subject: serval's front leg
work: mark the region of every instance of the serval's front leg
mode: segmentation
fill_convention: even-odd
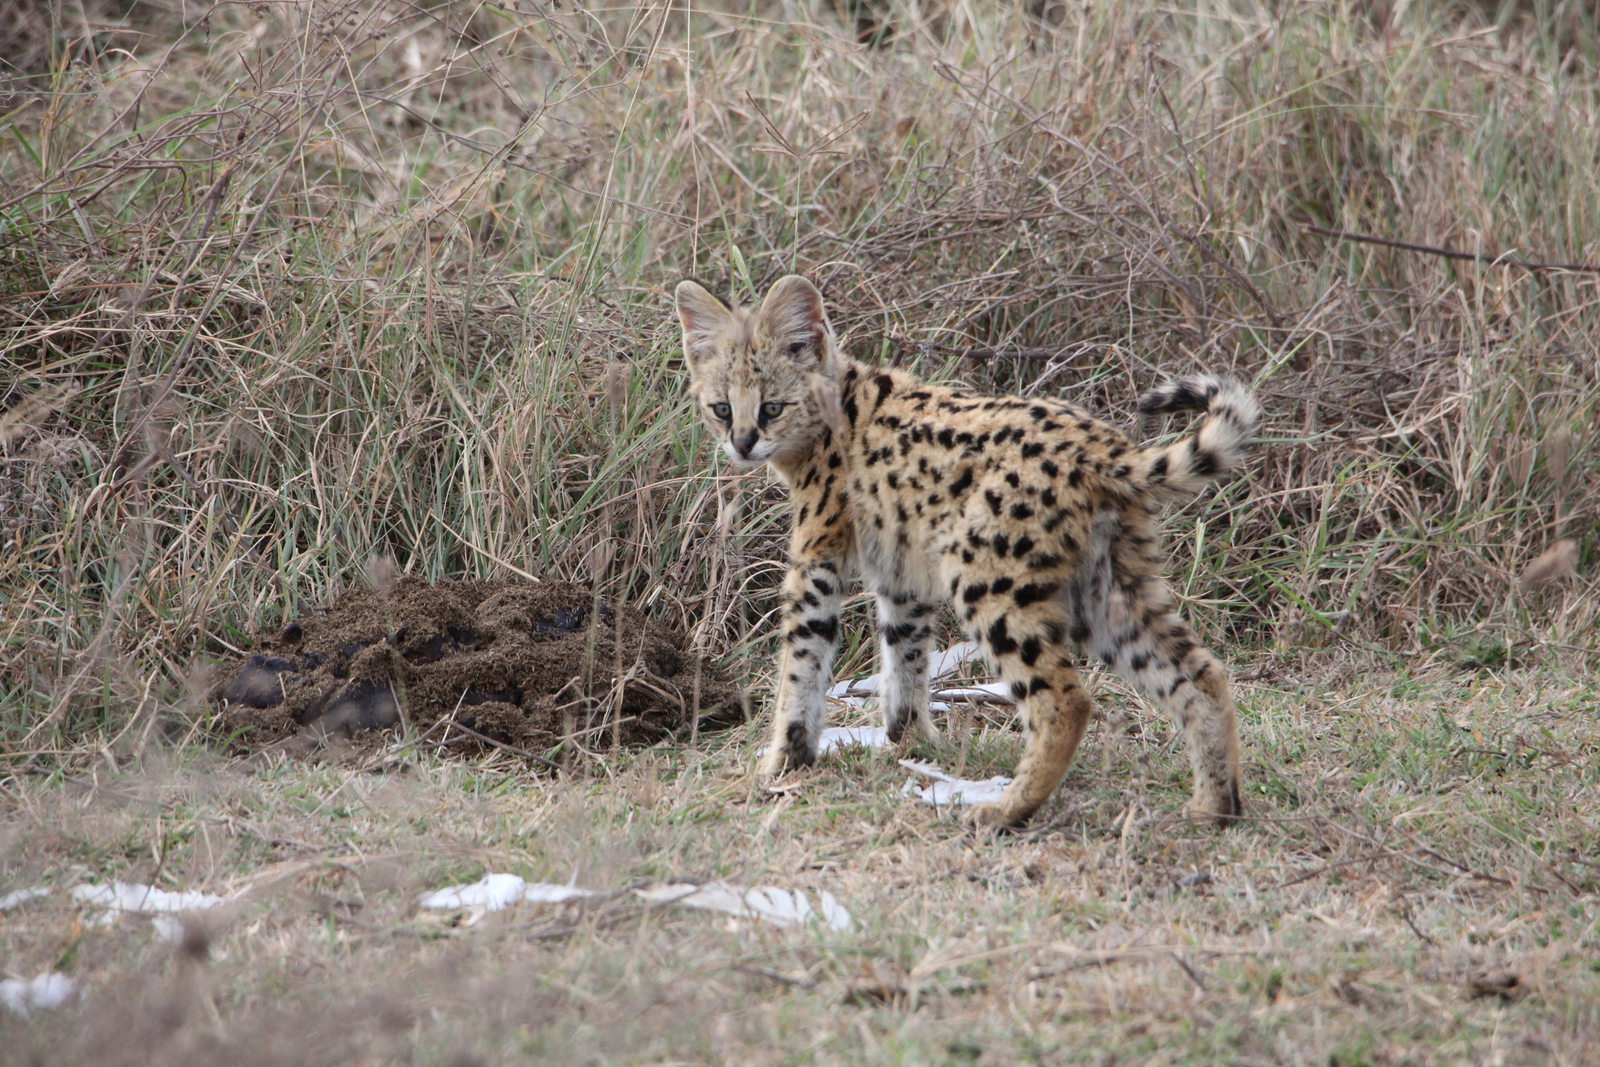
[[[826,691],[830,683],[842,599],[842,577],[838,562],[826,555],[797,556],[784,581],[783,638],[771,744],[758,769],[765,775],[776,775],[788,768],[808,766],[815,762],[825,715]]]
[[[909,728],[931,740],[938,740],[938,730],[931,721],[928,649],[931,632],[930,620],[935,608],[910,594],[878,592],[877,597],[881,687],[880,693],[887,736],[892,743],[899,743]]]

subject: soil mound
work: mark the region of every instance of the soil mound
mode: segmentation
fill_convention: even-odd
[[[547,753],[565,740],[586,746],[654,742],[688,730],[697,695],[700,721],[708,726],[742,719],[740,690],[720,666],[685,649],[685,636],[630,607],[617,608],[570,583],[452,581],[433,584],[403,576],[382,593],[368,588],[350,589],[325,611],[296,620],[229,671],[213,694],[218,706],[217,725],[245,751],[279,751],[303,756],[329,740],[394,725],[406,714],[417,732],[475,747],[494,742],[535,754]]]

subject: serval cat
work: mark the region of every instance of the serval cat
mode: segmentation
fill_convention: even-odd
[[[936,602],[947,601],[1016,698],[1025,734],[1025,751],[1001,800],[973,812],[978,822],[1012,827],[1028,820],[1064,776],[1090,716],[1091,702],[1075,668],[1073,646],[1098,657],[1174,718],[1187,740],[1194,772],[1193,813],[1225,823],[1241,815],[1238,740],[1228,674],[1183,621],[1162,572],[1154,514],[1161,503],[1193,493],[1240,462],[1261,417],[1256,401],[1240,385],[1203,375],[1160,386],[1139,402],[1141,412],[1203,411],[1195,430],[1175,444],[1143,448],[1077,406],[1057,400],[999,397],[925,383],[908,372],[866,366],[839,352],[817,288],[799,275],[779,279],[756,311],[730,306],[691,280],[675,288],[691,396],[735,466],[772,465],[792,490],[793,522],[782,622],[783,646],[770,749],[759,770],[771,776],[816,759],[846,579],[858,572],[876,595],[885,724],[895,743],[911,728],[938,737],[929,717],[928,647]]]

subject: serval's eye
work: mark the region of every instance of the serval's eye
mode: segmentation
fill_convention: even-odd
[[[712,413],[719,419],[727,423],[731,418],[731,408],[729,404],[725,402],[721,402],[710,405]]]
[[[792,356],[797,356],[803,352],[808,346],[809,342],[803,341],[797,341],[789,344],[788,349],[788,353]]]
[[[775,418],[780,415],[786,405],[784,402],[769,401],[762,404],[762,414],[768,418]]]

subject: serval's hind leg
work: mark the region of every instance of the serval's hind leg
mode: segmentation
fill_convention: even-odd
[[[1089,720],[1093,704],[1073,664],[1065,639],[1066,614],[1060,600],[1051,593],[1044,600],[1021,605],[1010,595],[978,595],[967,625],[1018,704],[1026,745],[1011,782],[997,803],[977,806],[971,814],[975,822],[998,826],[1017,826],[1027,821],[1050,796],[1067,771]]]
[[[1148,627],[1117,652],[1112,668],[1147,697],[1165,709],[1185,734],[1194,775],[1194,789],[1190,806],[1193,813],[1227,825],[1243,814],[1239,777],[1240,756],[1234,705],[1228,675],[1213,654],[1196,640],[1187,623],[1174,612],[1155,617]]]
[[[1123,539],[1114,539],[1076,575],[1067,592],[1066,604],[1071,620],[1070,636],[1169,714],[1185,735],[1194,775],[1192,813],[1227,825],[1243,814],[1240,790],[1240,753],[1234,704],[1227,672],[1176,611],[1176,603],[1164,579],[1155,571],[1159,563],[1152,539],[1145,535],[1143,522],[1131,522]]]

